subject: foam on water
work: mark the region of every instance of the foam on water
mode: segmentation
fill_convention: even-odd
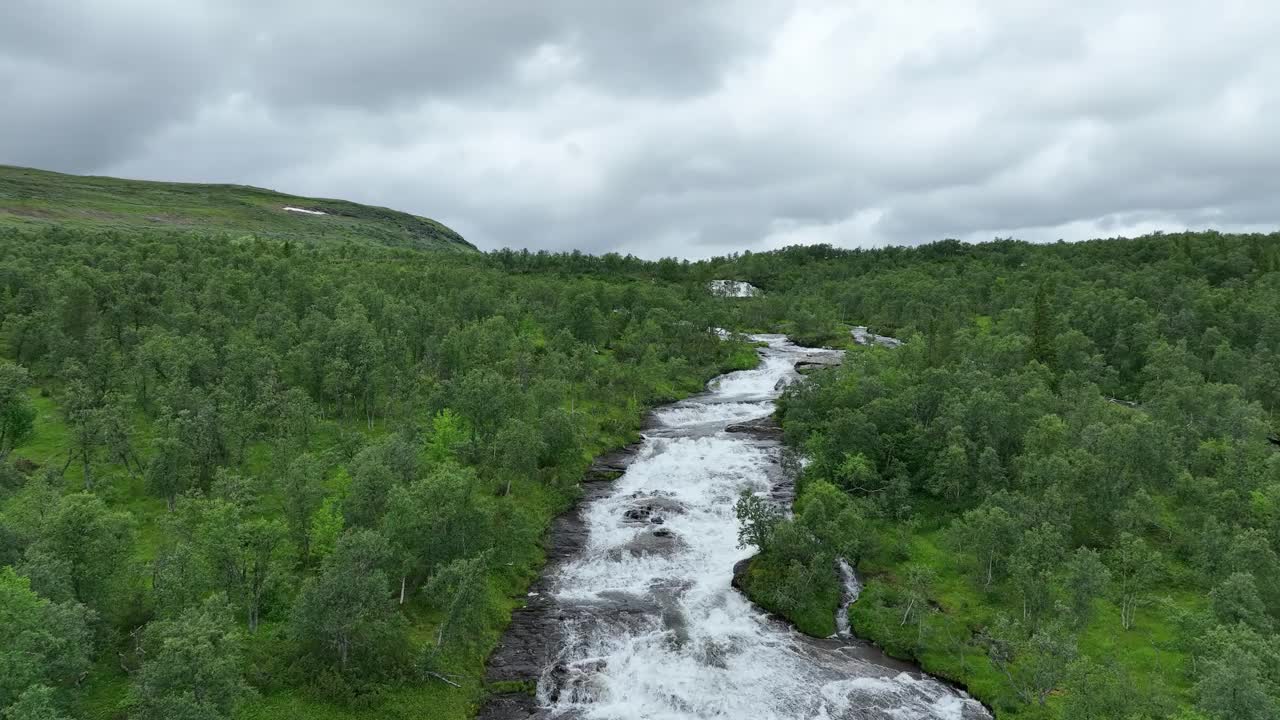
[[[665,427],[676,428],[690,427],[710,423],[726,424],[770,416],[774,409],[772,403],[766,400],[751,402],[732,402],[708,404],[704,402],[692,401],[674,404],[654,413],[655,420]]]
[[[728,424],[769,415],[781,379],[795,379],[794,362],[822,352],[798,348],[779,336],[757,336],[769,343],[759,368],[723,376],[703,395],[656,413],[659,429],[647,435],[636,458],[608,495],[583,509],[590,537],[578,557],[563,568],[553,591],[561,605],[587,609],[567,614],[566,639],[557,664],[558,677],[544,676],[538,695],[550,716],[618,720],[685,720],[711,718],[799,719],[804,718],[987,718],[980,705],[943,683],[859,661],[835,648],[815,645],[766,615],[731,587],[733,565],[751,553],[738,547],[734,503],[741,491],[766,492],[778,470],[780,450],[777,445],[723,430]],[[646,498],[662,499],[662,524],[628,521],[623,514]],[[630,552],[657,529],[664,535],[654,551]]]

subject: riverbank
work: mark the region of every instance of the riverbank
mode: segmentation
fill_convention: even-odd
[[[1207,617],[1211,599],[1187,582],[1194,569],[1173,558],[1156,556],[1139,592],[1140,606],[1125,625],[1116,574],[1125,572],[1124,558],[1113,548],[1094,549],[1075,538],[1040,529],[1052,543],[1034,576],[1026,569],[1038,535],[1013,523],[1043,506],[1011,504],[1009,494],[997,496],[1010,506],[975,514],[952,500],[943,448],[926,443],[940,435],[914,425],[934,369],[919,370],[919,356],[872,350],[850,359],[845,369],[820,374],[785,401],[781,419],[787,439],[806,450],[810,463],[801,481],[794,518],[777,531],[778,542],[747,569],[744,585],[754,599],[816,636],[830,632],[823,615],[835,607],[836,575],[828,564],[814,563],[814,574],[795,573],[795,559],[818,547],[856,559],[865,587],[847,615],[853,632],[893,656],[915,662],[926,671],[964,687],[1003,718],[1050,720],[1079,716],[1082,705],[1105,691],[1129,708],[1146,707],[1151,717],[1167,717],[1203,695],[1187,638]],[[1019,459],[997,464],[994,451],[984,451],[960,477],[981,487],[1009,481],[1004,473],[1022,469]],[[1103,420],[1120,426],[1148,419],[1101,401],[1092,407]],[[965,383],[931,380],[962,399],[976,393]],[[987,546],[993,555],[980,555],[984,516],[996,521]],[[1091,476],[1071,501],[1081,503],[1100,481]],[[995,573],[988,579],[984,559],[992,559]],[[1039,428],[1064,416],[1055,414],[1034,427]],[[1154,495],[1150,504],[1160,508],[1165,499]],[[933,410],[926,419],[947,415]],[[1095,570],[1092,585],[1085,570]]]
[[[490,683],[508,692],[493,695],[479,716],[488,720],[513,720],[550,713],[596,713],[619,718],[642,718],[664,713],[682,717],[741,716],[780,718],[863,718],[868,708],[881,708],[886,718],[905,711],[922,718],[987,717],[982,707],[898,661],[879,663],[842,640],[810,640],[760,610],[732,587],[732,565],[749,554],[738,546],[733,503],[743,489],[765,496],[789,492],[776,432],[757,422],[772,415],[774,400],[786,384],[798,378],[796,362],[822,359],[831,352],[795,347],[780,336],[768,336],[761,368],[716,379],[706,392],[653,412],[640,446],[609,468],[626,470],[616,483],[601,483],[574,512],[558,520],[551,547],[559,556],[548,563],[488,664]]]
[[[559,620],[551,592],[552,580],[560,569],[584,547],[589,533],[583,511],[592,503],[608,495],[614,482],[635,459],[642,445],[638,435],[633,435],[625,444],[607,449],[595,457],[582,475],[580,496],[552,519],[543,540],[543,560],[529,583],[514,595],[511,610],[496,639],[487,649],[483,673],[483,689],[475,713],[479,720],[528,716],[536,711],[535,690],[554,653],[560,639]],[[706,384],[728,373],[752,369],[760,363],[760,356],[752,349],[749,355],[735,356],[732,363],[720,368],[715,377],[707,379]],[[635,426],[635,433],[652,424],[655,408],[650,408]]]

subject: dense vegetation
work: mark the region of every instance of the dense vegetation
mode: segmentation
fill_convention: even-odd
[[[474,253],[475,248],[450,228],[432,220],[397,211],[339,200],[305,198],[247,186],[136,181],[105,177],[74,176],[33,169],[0,165],[0,226],[35,228],[55,226],[100,230],[111,229],[132,231],[161,229],[252,236],[300,243],[377,245]]]
[[[714,373],[755,363],[753,348],[715,335],[723,305],[704,291],[625,273],[582,277],[566,256],[535,272],[512,272],[489,256],[162,232],[99,231],[57,226],[40,229],[0,228],[0,624],[0,713],[6,718],[382,718],[466,718],[482,694],[481,667],[512,607],[542,562],[539,538],[552,515],[570,505],[591,456],[632,439],[646,406],[698,390]]]
[[[770,304],[743,311],[812,324],[823,335],[841,332],[840,321],[855,322],[907,339],[902,349],[859,348],[838,368],[788,390],[780,407],[789,447],[807,459],[791,519],[743,504],[744,540],[763,549],[747,580],[754,596],[814,633],[830,633],[839,594],[831,564],[840,556],[856,561],[867,587],[850,614],[855,631],[968,686],[1003,717],[1092,719],[1161,718],[1263,719],[1280,716],[1280,459],[1275,437],[1280,402],[1280,236],[1230,236],[1208,233],[1044,246],[999,242],[977,246],[941,243],[910,250],[851,252],[809,248],[721,260],[720,269],[771,290]]]
[[[740,503],[743,542],[761,548],[745,581],[753,597],[816,635],[834,631],[837,557],[855,562],[867,586],[850,613],[854,631],[967,686],[1005,718],[1258,720],[1280,715],[1280,411],[1280,237],[1194,234],[1041,246],[1009,241],[846,252],[821,246],[695,262],[506,251],[479,255],[444,226],[392,211],[237,187],[140,183],[0,168],[0,718],[465,718],[483,696],[482,661],[542,560],[539,539],[552,516],[570,505],[591,456],[633,438],[645,407],[698,390],[710,375],[755,363],[752,347],[718,338],[711,327],[784,331],[803,343],[849,345],[851,324],[905,339],[903,348],[852,348],[845,365],[790,388],[779,405],[789,451],[800,477],[793,515],[751,498]],[[714,278],[745,279],[766,292],[749,300],[715,300],[705,287]],[[285,213],[284,204],[328,214]]]

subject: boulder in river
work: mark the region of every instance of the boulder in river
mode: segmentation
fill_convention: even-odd
[[[648,524],[663,524],[665,521],[662,515],[657,512],[652,506],[631,507],[623,513],[624,520],[629,523]]]
[[[782,436],[782,428],[772,416],[765,417],[733,424],[726,427],[726,431],[732,433],[742,433],[761,438],[774,438]]]
[[[636,557],[641,557],[653,555],[667,556],[684,547],[685,543],[681,538],[668,528],[660,527],[644,531],[620,548],[611,551],[610,555],[611,559],[618,560],[622,559],[624,553]]]
[[[737,561],[734,565],[733,564],[731,586],[736,589],[745,593],[743,584],[750,568],[754,556]]]
[[[659,511],[669,514],[679,514],[685,511],[685,504],[668,493],[647,493],[637,492],[630,496],[631,506],[648,508],[652,511]]]
[[[837,366],[841,364],[842,358],[838,356],[816,356],[802,360],[797,361],[794,366],[797,372],[803,372],[828,368]]]

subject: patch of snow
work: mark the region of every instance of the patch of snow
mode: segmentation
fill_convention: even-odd
[[[721,279],[708,282],[708,288],[711,293],[719,297],[734,298],[739,298],[754,297],[762,293],[759,289],[749,283],[742,281]]]
[[[327,215],[327,213],[322,211],[301,208],[290,206],[286,206],[282,209],[286,211],[311,215]]]

